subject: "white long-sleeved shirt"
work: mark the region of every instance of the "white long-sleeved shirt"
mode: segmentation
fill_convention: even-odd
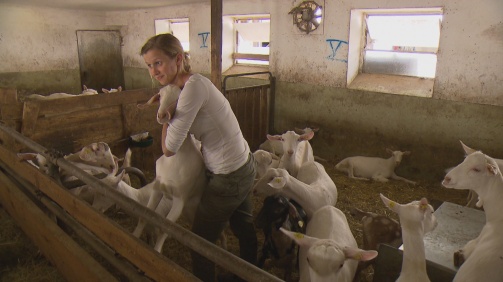
[[[248,144],[244,138],[241,131],[237,120],[232,110],[228,101],[224,96],[213,84],[210,80],[199,74],[193,74],[188,80],[180,94],[175,113],[168,127],[165,143],[168,150],[176,153],[181,146],[188,133],[193,134],[195,138],[201,141],[203,157],[207,168],[215,174],[227,174],[234,171],[243,165],[247,161],[250,150]]]

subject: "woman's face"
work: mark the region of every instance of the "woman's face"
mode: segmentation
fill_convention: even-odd
[[[175,58],[171,58],[159,49],[151,49],[143,55],[144,60],[148,67],[150,75],[156,79],[160,84],[164,86],[170,84],[174,84],[178,73],[178,67],[179,63],[177,61],[180,56],[178,54]]]

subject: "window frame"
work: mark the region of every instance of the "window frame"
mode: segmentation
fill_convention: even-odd
[[[270,14],[253,14],[249,15],[238,15],[232,17],[234,28],[233,26],[235,39],[234,50],[232,54],[233,65],[239,65],[262,66],[269,66],[269,54],[265,54],[245,53],[238,52],[239,48],[239,32],[235,26],[239,21],[250,20],[267,20],[269,23],[269,39],[268,43],[270,43],[270,20],[271,22]],[[239,60],[250,60],[255,61],[264,62],[266,63],[239,62]],[[270,54],[270,48],[269,51]]]
[[[444,11],[443,7],[428,7],[424,8],[404,8],[382,9],[352,9],[350,17],[350,28],[349,35],[347,79],[347,88],[385,93],[423,97],[432,97],[433,91],[433,85],[435,78],[425,78],[421,77],[391,74],[369,73],[363,72],[363,66],[365,49],[367,38],[366,14],[379,14],[396,15],[400,14],[411,15],[423,15],[436,14],[444,16]],[[440,30],[439,47],[441,42],[441,25]]]

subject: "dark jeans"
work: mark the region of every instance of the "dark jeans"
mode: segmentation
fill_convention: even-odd
[[[256,233],[253,221],[253,205],[251,189],[253,186],[255,174],[253,155],[250,154],[247,162],[241,167],[232,173],[224,175],[208,173],[209,179],[208,185],[203,193],[199,206],[196,212],[194,222],[192,228],[192,232],[213,243],[215,243],[226,226],[228,221],[233,232],[239,240],[241,258],[253,264],[256,264],[257,256],[257,240]],[[213,282],[215,279],[215,264],[198,253],[193,251],[191,254],[193,263],[193,274],[203,281],[209,281]]]

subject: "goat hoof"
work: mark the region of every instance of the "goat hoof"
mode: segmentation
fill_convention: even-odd
[[[455,267],[459,267],[464,263],[465,259],[462,250],[460,250],[454,253],[454,265]]]

